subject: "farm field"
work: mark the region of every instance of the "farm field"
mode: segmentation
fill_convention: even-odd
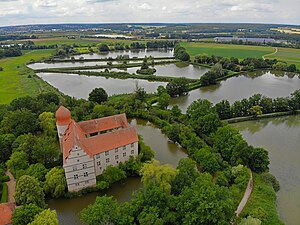
[[[181,45],[186,48],[188,53],[191,55],[192,59],[196,56],[194,55],[205,53],[209,55],[213,55],[225,57],[236,57],[242,59],[249,57],[260,58],[266,55],[266,58],[271,59],[276,59],[287,62],[289,64],[294,63],[300,70],[300,49],[284,48],[279,48],[275,54],[276,49],[275,47],[263,46],[240,45],[224,44],[211,43],[191,42],[182,42]]]
[[[300,49],[284,48],[278,48],[277,52],[274,54],[265,57],[271,59],[276,59],[280,60],[285,61],[289,64],[295,64],[299,70],[300,68]]]
[[[272,47],[262,46],[238,45],[224,44],[209,43],[193,42],[182,42],[181,45],[186,48],[187,51],[191,56],[193,60],[194,56],[200,54],[205,53],[209,55],[212,55],[226,57],[236,57],[240,59],[243,59],[249,57],[261,57],[264,55],[269,54],[275,51],[275,48]]]
[[[33,71],[26,67],[26,63],[32,59],[37,60],[46,57],[50,56],[54,50],[34,50],[25,52],[23,56],[1,59],[0,62],[0,66],[5,70],[0,72],[0,104],[6,104],[10,102],[14,99],[26,95],[33,95],[38,93],[39,89],[39,83],[33,78],[28,78],[28,75],[34,75]]]
[[[95,44],[104,43],[108,44],[117,42],[120,43],[129,44],[134,41],[130,40],[111,39],[101,38],[83,38],[69,39],[65,37],[52,37],[54,38],[50,38],[32,39],[28,39],[32,41],[37,45],[53,45],[57,44],[58,45],[67,44],[69,45],[76,44],[80,46],[86,46]],[[26,41],[28,40],[23,40],[19,42]],[[138,41],[141,42],[147,42],[145,41]]]

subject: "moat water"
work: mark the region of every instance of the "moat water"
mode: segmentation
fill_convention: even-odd
[[[277,206],[281,219],[288,225],[300,225],[300,154],[300,115],[290,116],[243,122],[232,125],[240,130],[242,134],[249,144],[257,147],[259,146],[263,147],[269,151],[270,162],[270,172],[275,175],[280,183],[280,190],[277,194],[277,200],[278,206]]]
[[[104,196],[102,195],[114,196],[117,200],[121,202],[128,201],[132,198],[132,193],[140,188],[142,188],[142,184],[139,177],[131,177],[123,181],[115,184],[107,190],[99,192],[90,193],[81,197],[69,199],[52,199],[47,202],[50,208],[56,210],[58,218],[60,224],[66,224],[79,225],[83,224],[80,220],[79,214],[81,210],[89,205],[94,203],[97,196]],[[152,124],[144,120],[132,120],[131,124],[136,126],[139,134],[143,135],[144,142],[152,148],[155,152],[155,159],[159,160],[163,164],[171,164],[175,168],[181,158],[188,157],[184,150],[180,146],[169,141],[167,137],[161,132],[161,130]]]

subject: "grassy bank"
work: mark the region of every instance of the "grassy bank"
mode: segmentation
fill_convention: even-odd
[[[300,113],[300,110],[298,110],[295,112],[290,111],[284,112],[278,112],[265,114],[259,115],[256,117],[251,116],[243,117],[238,117],[225,120],[223,120],[223,122],[234,123],[245,122],[243,121],[257,120],[267,118],[273,118],[283,116],[298,114]]]
[[[279,219],[279,217],[276,206],[276,194],[271,184],[267,183],[266,182],[262,180],[261,176],[257,174],[253,174],[254,182],[254,188],[252,193],[240,217],[245,217],[250,214],[253,209],[260,207],[264,209],[267,213],[267,217],[263,222],[262,220],[262,225],[281,225],[285,224]]]
[[[3,183],[2,186],[2,194],[0,203],[6,203],[8,200],[8,187],[6,183]]]
[[[300,68],[300,49],[286,48],[278,48],[278,51],[274,54],[267,56],[264,58],[271,59],[276,59],[287,62],[289,64],[295,64],[299,70]]]
[[[0,65],[5,70],[0,72],[0,104],[5,104],[10,103],[14,99],[26,95],[34,95],[38,93],[42,87],[40,81],[37,80],[34,75],[34,72],[25,65],[27,63],[31,60],[39,60],[45,57],[49,57],[53,52],[55,50],[34,50],[25,52],[23,56],[7,58],[0,60]]]

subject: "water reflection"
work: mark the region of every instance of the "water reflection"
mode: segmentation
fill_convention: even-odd
[[[296,225],[300,224],[300,205],[299,201],[300,197],[300,132],[300,115],[286,116],[282,117],[258,120],[259,121],[250,121],[233,124],[233,126],[240,130],[246,140],[251,144],[255,146],[261,146],[265,148],[269,151],[270,161],[270,171],[276,176],[280,183],[281,187],[280,191],[278,193],[278,208],[281,218],[289,225]]]
[[[177,98],[171,99],[171,105],[178,105],[185,112],[188,106],[194,101],[201,98],[210,100],[214,104],[219,102],[224,99],[226,99],[233,104],[234,101],[249,97],[256,93],[260,93],[265,96],[273,98],[278,97],[282,97],[289,96],[291,92],[292,92],[300,88],[300,80],[298,76],[294,74],[287,73],[283,73],[265,72],[259,71],[261,72],[248,73],[244,75],[240,75],[236,77],[233,77],[223,81],[219,84],[194,90],[189,93],[189,95]]]
[[[142,87],[148,92],[155,92],[159,85],[166,86],[166,82],[150,82],[146,80],[130,79],[121,80],[121,79],[106,78],[102,77],[88,76],[73,74],[46,73],[38,73],[37,75],[50,84],[65,94],[77,98],[82,98],[87,99],[90,92],[95,88],[100,87],[104,88],[109,95],[128,93],[132,93],[135,89],[137,82],[140,87]]]

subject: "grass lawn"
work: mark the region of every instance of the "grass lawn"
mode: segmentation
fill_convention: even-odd
[[[277,54],[276,52],[275,54],[268,56],[265,57],[271,59],[275,59],[275,58],[279,60],[285,61],[289,64],[295,64],[299,70],[300,68],[300,49],[284,48],[278,48]]]
[[[32,78],[28,78],[28,75],[31,75],[33,78],[34,73],[31,69],[27,68],[25,64],[32,59],[37,60],[46,57],[50,56],[54,50],[34,50],[32,51],[26,51],[23,56],[7,58],[0,60],[0,65],[5,70],[0,72],[0,104],[6,104],[11,102],[15,98],[27,95],[34,95],[38,93],[40,84],[36,79]]]
[[[182,42],[181,45],[186,48],[187,51],[191,56],[193,60],[194,56],[200,54],[205,53],[209,55],[221,56],[224,57],[236,57],[240,59],[243,59],[249,57],[257,58],[257,57],[261,58],[264,55],[269,54],[275,51],[275,48],[271,47],[263,46],[256,46],[242,45],[222,44],[212,43],[190,42]]]
[[[252,193],[240,217],[245,217],[254,209],[258,207],[262,207],[267,213],[267,217],[265,221],[263,221],[262,225],[282,225],[284,224],[279,218],[276,206],[276,194],[271,185],[265,182],[261,179],[260,175],[254,174],[253,173],[254,183],[254,188]]]

